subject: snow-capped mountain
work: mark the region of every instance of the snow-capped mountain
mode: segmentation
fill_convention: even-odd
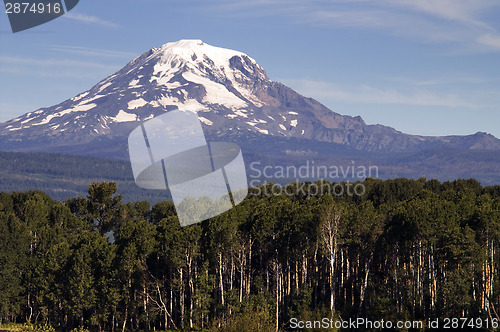
[[[471,136],[427,137],[403,134],[391,128],[379,125],[366,125],[360,117],[343,116],[332,111],[313,99],[304,97],[280,83],[270,81],[262,67],[253,59],[241,52],[211,46],[199,40],[182,40],[151,49],[130,62],[118,72],[103,80],[89,90],[52,107],[44,108],[23,115],[0,125],[0,151],[52,151],[110,156],[127,157],[126,143],[128,135],[140,122],[176,108],[197,112],[209,139],[231,139],[245,143],[248,137],[291,138],[338,144],[361,151],[413,151],[424,148],[446,146],[470,149],[500,149],[500,141],[491,135],[480,133]]]

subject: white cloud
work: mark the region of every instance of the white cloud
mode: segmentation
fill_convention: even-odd
[[[48,59],[43,60],[35,58],[28,58],[8,56],[0,56],[0,64],[19,64],[35,66],[42,66],[49,67],[47,66],[56,67],[76,67],[74,66],[92,68],[108,69],[115,66],[112,66],[91,62],[72,60]]]
[[[110,65],[87,61],[52,59],[42,59],[6,56],[0,56],[0,72],[21,75],[26,75],[42,77],[79,77],[94,78],[99,75],[108,75],[120,68],[118,66]]]
[[[365,85],[345,88],[331,83],[302,79],[304,80],[281,80],[286,84],[292,87],[305,96],[314,98],[320,101],[340,101],[354,103],[391,104],[426,106],[459,107],[475,109],[484,106],[455,94],[447,94],[439,93],[425,89],[416,89],[410,92],[404,92],[393,89],[376,88],[371,86]]]
[[[58,51],[86,56],[110,57],[119,58],[124,58],[129,60],[136,57],[137,54],[129,52],[124,52],[111,50],[99,49],[77,46],[58,45],[54,45],[50,47],[51,50]]]
[[[480,36],[498,35],[497,31],[500,27],[497,19],[500,8],[500,1],[496,0],[374,0],[326,0],[322,1],[308,0],[283,2],[283,0],[233,1],[222,0],[216,2],[217,11],[224,13],[230,12],[236,15],[243,15],[288,17],[297,23],[320,26],[338,26],[353,29],[377,29],[396,36],[416,39],[422,42],[455,43],[464,48],[473,48],[489,46],[488,50],[497,50],[497,41]]]
[[[469,25],[473,25],[484,28],[489,28],[489,25],[482,21],[479,17],[480,15],[494,7],[498,6],[495,2],[482,0],[462,0],[458,1],[454,0],[385,0],[385,2],[396,6],[405,7],[409,9],[429,14],[436,17],[459,22]]]
[[[95,16],[78,13],[68,12],[70,13],[66,13],[63,17],[74,20],[79,21],[84,23],[95,24],[107,27],[113,28],[117,28],[120,26],[119,25],[112,22],[101,19]]]
[[[486,46],[496,49],[500,50],[500,35],[486,34],[481,36],[480,35],[477,39],[477,42]]]

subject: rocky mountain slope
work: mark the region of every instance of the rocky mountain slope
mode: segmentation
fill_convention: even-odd
[[[467,136],[430,137],[405,134],[387,126],[366,124],[361,117],[344,116],[330,110],[315,100],[301,95],[280,83],[269,80],[263,68],[253,59],[241,52],[210,46],[199,40],[182,40],[148,50],[114,74],[106,78],[87,91],[51,107],[36,110],[0,125],[0,151],[28,151],[55,152],[111,158],[128,159],[127,141],[129,133],[142,122],[177,108],[197,112],[208,140],[237,142],[241,147],[247,164],[257,161],[261,168],[267,165],[302,165],[306,163],[331,166],[376,165],[382,178],[409,177],[417,178],[422,176],[444,180],[474,177],[486,184],[500,184],[500,140],[491,135],[481,132]],[[288,182],[293,179],[274,179]]]
[[[40,109],[23,115],[0,125],[0,151],[47,151],[127,158],[126,142],[128,135],[141,121],[145,121],[164,112],[178,108],[197,112],[209,139],[216,140],[223,138],[244,143],[249,137],[292,138],[323,142],[336,143],[354,150],[372,152],[387,152],[416,151],[424,149],[444,147],[479,150],[500,150],[500,140],[483,132],[468,136],[429,137],[408,135],[383,125],[368,125],[359,117],[343,116],[332,111],[313,99],[304,97],[280,83],[270,81],[262,67],[253,59],[241,52],[210,46],[199,40],[182,40],[151,49],[129,63],[119,71],[103,80],[89,90],[51,107]]]

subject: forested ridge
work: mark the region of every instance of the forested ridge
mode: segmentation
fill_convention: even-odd
[[[123,197],[122,202],[134,202],[140,200],[147,200],[154,203],[168,199],[165,195],[165,191],[142,189],[135,184],[130,162],[125,160],[104,159],[90,156],[80,156],[54,153],[32,152],[8,152],[0,151],[0,191],[10,192],[17,191],[40,190],[57,200],[63,201],[76,196],[85,196],[90,184],[95,182],[110,181],[116,182]]]
[[[297,194],[263,195],[263,188],[253,188],[245,201],[225,214],[181,229],[172,203],[165,201],[152,206],[147,202],[123,203],[113,182],[91,184],[87,197],[72,198],[62,203],[39,191],[0,193],[0,324],[11,322],[51,325],[57,329],[68,330],[78,327],[99,331],[197,329],[242,331],[288,329],[291,317],[310,320],[328,317],[343,319],[360,317],[389,320],[424,320],[435,317],[497,318],[500,311],[500,289],[498,271],[500,264],[500,186],[483,187],[474,179],[440,183],[436,180],[378,180],[369,178],[362,182],[366,189],[362,196],[310,195],[308,190],[286,190]],[[313,185],[325,186],[330,184],[324,181]]]

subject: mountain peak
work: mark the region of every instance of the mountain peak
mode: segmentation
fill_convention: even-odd
[[[164,53],[176,53],[180,54],[187,53],[204,53],[211,54],[226,55],[226,57],[230,57],[234,55],[245,55],[244,53],[237,51],[229,49],[218,47],[213,46],[206,43],[199,39],[182,39],[175,42],[169,42],[161,46],[157,51]]]
[[[246,141],[254,137],[270,136],[339,144],[358,150],[371,151],[396,151],[445,146],[460,146],[469,149],[500,149],[500,141],[481,132],[472,137],[460,137],[428,138],[406,135],[389,127],[368,125],[359,117],[343,116],[332,111],[313,99],[304,97],[282,84],[269,80],[263,68],[245,53],[209,45],[198,39],[166,43],[158,48],[152,48],[130,62],[119,71],[97,83],[94,87],[54,106],[30,112],[0,125],[0,149],[9,150],[80,151],[86,153],[108,155],[111,151],[121,156],[126,155],[126,139],[131,131],[142,122],[171,110],[180,109],[197,112],[209,139]]]
[[[198,39],[191,40],[181,40],[164,44],[158,49],[156,49],[152,56],[157,62],[158,71],[163,70],[171,71],[186,65],[192,71],[209,71],[213,73],[216,71],[223,71],[219,75],[225,76],[232,72],[231,59],[238,58],[243,59],[250,64],[257,67],[263,71],[257,64],[255,60],[251,58],[247,55],[241,52],[229,49],[212,46]]]
[[[171,42],[165,43],[162,47],[168,46],[171,45],[177,45],[181,47],[183,47],[193,45],[200,45],[200,46],[204,45],[204,42],[202,40],[198,39],[181,39],[175,42]]]

